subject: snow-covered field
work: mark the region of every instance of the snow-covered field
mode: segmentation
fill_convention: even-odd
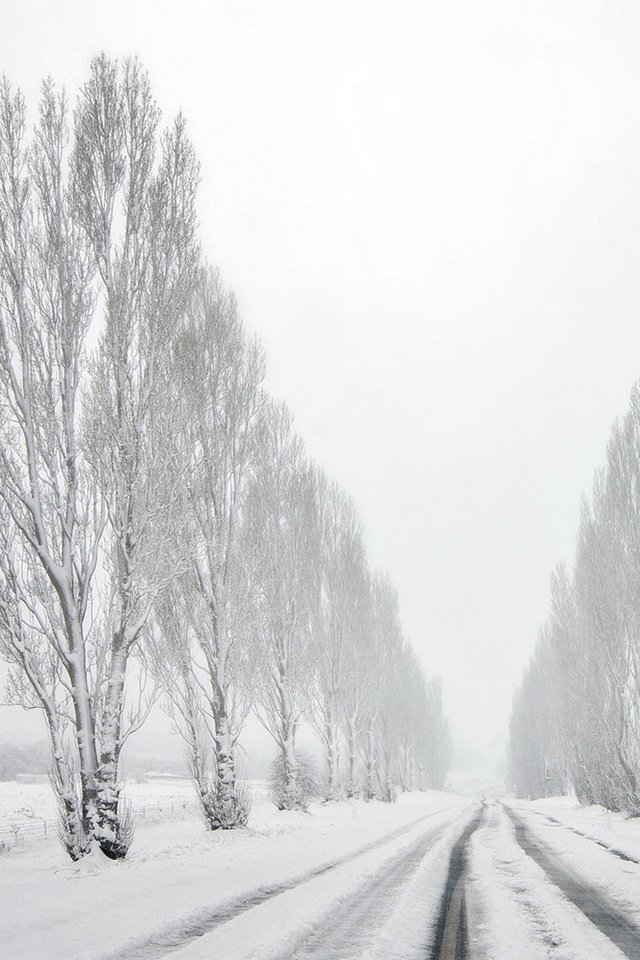
[[[402,856],[427,834],[460,819],[460,812],[469,808],[469,799],[435,793],[403,795],[395,805],[355,801],[313,806],[308,814],[280,814],[263,798],[256,801],[248,829],[230,833],[207,833],[196,816],[138,824],[134,846],[126,862],[109,862],[99,854],[73,865],[55,842],[19,847],[0,855],[0,900],[3,916],[0,955],[1,960],[67,960],[112,957],[129,960],[138,957],[161,957],[171,948],[176,958],[224,956],[226,960],[254,957],[291,957],[294,946],[340,903],[381,872],[387,863]],[[446,873],[446,837],[439,861]]]
[[[51,788],[47,782],[35,783],[20,783],[13,781],[0,782],[0,822],[16,822],[37,819],[53,820],[56,814],[54,797]],[[130,780],[125,785],[125,796],[137,808],[185,802],[191,802],[195,799],[193,786],[189,780],[177,778],[148,778],[142,781]]]
[[[56,842],[57,823],[54,796],[48,782],[24,783],[6,781],[0,783],[0,851],[8,847],[46,841]],[[143,781],[133,780],[125,784],[124,794],[134,813],[137,823],[149,820],[166,820],[173,817],[198,816],[193,784],[186,779],[174,778],[149,778]],[[255,781],[252,785],[255,795],[264,796],[265,785]]]

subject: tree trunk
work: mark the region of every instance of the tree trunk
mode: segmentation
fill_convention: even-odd
[[[367,731],[365,743],[366,765],[366,774],[365,799],[372,800],[377,796],[376,785],[375,742],[375,733],[373,724],[370,725]]]
[[[103,853],[111,859],[120,859],[126,857],[131,841],[131,829],[122,823],[120,804],[120,785],[118,772],[127,662],[127,657],[120,638],[116,637],[114,641],[103,715],[99,764],[96,776],[97,786],[97,840]]]
[[[357,762],[357,739],[354,719],[350,718],[347,721],[347,774],[346,793],[347,797],[351,798],[357,795],[355,770]]]
[[[57,799],[61,830],[60,835],[66,850],[72,860],[78,861],[90,851],[90,840],[84,828],[81,807],[69,765],[69,759],[64,747],[62,733],[59,720],[53,707],[48,698],[44,698],[43,703],[52,749],[53,766],[50,772],[50,780]]]
[[[304,804],[297,778],[297,767],[295,755],[295,726],[288,717],[283,717],[282,732],[283,732],[282,747],[283,773],[283,788],[284,809],[291,810],[304,808]]]
[[[75,732],[79,758],[82,801],[82,815],[84,831],[91,839],[96,835],[98,823],[97,812],[97,794],[96,773],[98,764],[95,741],[95,729],[87,680],[86,666],[84,660],[84,651],[81,646],[77,646],[71,655],[69,665],[69,673],[71,681],[71,692],[75,721]]]
[[[236,775],[232,735],[228,715],[225,709],[218,708],[216,712],[215,749],[216,771],[216,786],[215,821],[211,823],[211,829],[232,829],[246,824],[248,817],[249,810],[247,801],[243,796],[239,796]]]
[[[326,756],[327,768],[327,781],[326,800],[334,800],[338,798],[339,790],[339,747],[337,725],[335,719],[335,712],[332,705],[327,710],[327,716],[325,726],[325,739],[327,752]]]

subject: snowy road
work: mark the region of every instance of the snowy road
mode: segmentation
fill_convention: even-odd
[[[504,805],[495,803],[488,806],[483,821],[471,839],[468,850],[467,917],[470,932],[468,950],[459,956],[487,960],[512,960],[516,957],[531,960],[554,957],[560,960],[615,960],[640,958],[640,866],[598,842],[539,815],[524,804]]]
[[[458,813],[453,822],[432,830],[394,860],[330,914],[296,948],[279,956],[279,960],[428,960],[535,960],[554,957],[560,960],[640,960],[640,866],[633,859],[550,819],[494,803]]]
[[[284,816],[262,807],[249,830],[223,835],[203,834],[196,821],[141,827],[139,842],[129,861],[116,864],[95,859],[69,866],[55,849],[12,851],[0,858],[0,900],[3,904],[0,960],[284,960],[622,960],[640,959],[640,823],[564,806],[539,809],[532,803],[479,802],[436,792],[403,796],[395,806],[354,802],[315,806],[310,813]]]
[[[469,954],[469,935],[465,892],[468,878],[468,850],[471,836],[483,821],[484,809],[475,815],[466,827],[451,851],[447,879],[441,902],[440,912],[434,932],[430,955],[435,960],[463,960]]]
[[[446,867],[449,851],[477,808],[476,803],[465,803],[446,806],[344,857],[320,867],[259,899],[240,903],[234,917],[219,918],[207,934],[187,932],[187,944],[170,955],[177,960],[215,960],[220,957],[280,960],[349,960],[366,956],[387,958],[398,943],[402,944],[403,958],[411,945],[411,956],[425,957],[438,911],[439,890],[446,878]],[[156,952],[126,953],[127,960],[159,960],[165,953],[157,941]],[[400,918],[404,929],[400,938],[395,928]],[[126,960],[123,954],[112,960]]]
[[[375,948],[376,939],[384,932],[386,919],[396,911],[404,893],[420,868],[424,868],[424,861],[428,854],[432,853],[439,841],[446,840],[447,834],[451,835],[451,825],[447,824],[429,830],[407,850],[402,852],[380,870],[367,884],[360,888],[318,927],[291,955],[291,960],[349,960],[361,957],[367,949]],[[463,834],[462,841],[466,843],[469,827]],[[468,815],[463,815],[462,822],[468,821]],[[454,823],[459,824],[461,819],[457,816]]]
[[[537,862],[552,883],[559,888],[570,901],[591,921],[593,925],[611,941],[617,945],[624,955],[632,960],[640,957],[640,930],[617,908],[608,895],[561,860],[526,824],[524,819],[511,810],[507,810],[514,824],[517,842],[525,852]],[[609,853],[613,856],[620,856],[616,853]]]
[[[214,960],[218,957],[269,960],[540,960],[553,957],[559,960],[640,960],[640,899],[634,907],[634,899],[640,892],[640,866],[593,841],[536,814],[493,803],[439,811],[432,824],[423,823],[402,832],[402,840],[389,838],[335,866],[322,879],[317,875],[292,886],[280,895],[174,953],[175,960]]]
[[[265,914],[269,909],[269,901],[289,895],[289,899],[297,898],[305,902],[312,901],[321,889],[321,884],[340,887],[341,880],[352,875],[358,879],[368,863],[380,861],[383,866],[375,873],[371,882],[357,887],[355,894],[340,906],[348,912],[349,922],[354,905],[359,905],[364,927],[372,924],[367,897],[371,897],[372,907],[377,897],[386,894],[388,899],[422,861],[427,851],[445,831],[449,820],[457,820],[459,807],[452,805],[427,814],[345,855],[326,862],[284,881],[258,890],[185,920],[136,945],[128,944],[124,950],[110,955],[106,960],[159,960],[167,954],[195,941],[198,954],[202,952],[205,935],[266,904]],[[347,956],[347,953],[325,953],[320,932],[320,948],[309,953],[304,950],[299,957]],[[345,935],[347,926],[358,932],[352,922],[343,925]],[[298,911],[287,909],[289,916],[298,916]],[[254,916],[248,918],[248,924],[253,928]],[[330,932],[334,932],[333,917]],[[287,958],[292,955],[288,946]],[[262,939],[264,927],[260,926]]]

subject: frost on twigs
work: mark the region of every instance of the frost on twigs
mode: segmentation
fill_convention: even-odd
[[[264,358],[260,345],[245,335],[233,295],[200,257],[195,202],[200,170],[181,115],[163,134],[147,74],[135,59],[120,63],[102,55],[93,60],[73,110],[51,81],[45,82],[35,131],[28,133],[25,98],[0,81],[0,654],[10,664],[10,702],[42,712],[49,736],[63,843],[73,860],[100,849],[110,859],[127,855],[132,825],[121,804],[121,749],[144,721],[161,689],[187,749],[208,827],[225,830],[246,824],[250,802],[234,776],[238,741],[250,710],[273,738],[282,759],[273,776],[272,795],[279,809],[305,809],[317,782],[295,750],[297,730],[311,720],[324,748],[325,799],[432,784],[442,780],[449,740],[436,688],[428,686],[401,630],[396,594],[386,579],[369,571],[356,509],[309,457],[286,406],[269,398],[264,389]]]
[[[120,749],[148,712],[125,689],[132,659],[143,660],[154,603],[176,571],[165,560],[178,522],[176,505],[185,482],[171,441],[182,427],[182,406],[173,399],[170,374],[176,337],[190,297],[199,261],[195,214],[198,166],[180,116],[163,135],[146,73],[134,59],[119,63],[102,55],[94,59],[73,111],[51,80],[44,83],[34,132],[29,133],[24,96],[0,82],[0,409],[0,654],[15,670],[14,703],[41,710],[49,733],[63,844],[74,860],[99,847],[110,858],[126,854],[131,828],[120,822],[119,771]]]

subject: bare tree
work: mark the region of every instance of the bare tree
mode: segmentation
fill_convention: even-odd
[[[591,498],[583,503],[572,577],[562,567],[553,577],[551,612],[532,661],[514,702],[510,748],[511,775],[524,793],[537,794],[548,790],[548,754],[553,754],[554,779],[573,786],[580,800],[636,813],[640,808],[640,633],[640,609],[637,586],[640,569],[640,527],[638,523],[640,500],[640,389],[635,386],[624,422],[613,426],[605,467],[596,473]]]
[[[162,556],[179,484],[165,444],[174,426],[168,361],[172,333],[188,296],[197,262],[194,207],[197,167],[180,118],[163,139],[156,164],[155,145],[158,116],[145,74],[135,61],[119,66],[102,56],[92,61],[89,80],[81,90],[71,136],[65,98],[46,82],[33,144],[26,150],[24,102],[5,82],[0,95],[0,385],[4,410],[1,496],[9,526],[0,548],[5,650],[29,682],[31,691],[48,719],[55,758],[72,749],[78,752],[55,764],[55,782],[64,801],[66,843],[73,858],[87,851],[94,839],[109,857],[124,857],[130,838],[119,812],[119,754],[125,738],[142,721],[144,710],[124,729],[126,668],[148,622],[153,601],[168,576]],[[89,364],[86,343],[98,336],[98,352]],[[78,800],[73,802],[76,767],[81,785]]]
[[[423,674],[422,681],[423,688],[418,706],[418,725],[415,733],[416,741],[415,745],[417,772],[416,785],[420,788],[443,789],[452,758],[452,745],[449,721],[444,712],[441,679],[437,678],[426,679]]]
[[[3,412],[1,426],[3,529],[0,560],[2,621],[5,654],[21,669],[30,686],[27,703],[34,698],[45,714],[56,760],[56,770],[65,806],[64,828],[70,854],[76,859],[86,851],[99,822],[96,775],[97,764],[88,645],[92,636],[91,611],[94,577],[104,525],[104,504],[90,480],[79,437],[81,377],[87,337],[94,313],[93,266],[86,237],[74,218],[67,177],[68,112],[65,98],[48,83],[43,85],[39,120],[31,147],[25,147],[25,105],[21,93],[14,94],[5,80],[0,91],[0,387]],[[63,755],[68,747],[58,714],[64,707],[73,730],[81,785],[80,797],[75,796],[75,765]],[[13,695],[22,685],[14,674]]]
[[[253,533],[254,551],[260,563],[259,626],[256,653],[258,664],[256,690],[256,714],[277,744],[281,757],[284,782],[282,806],[291,809],[305,805],[297,782],[295,741],[298,724],[309,707],[313,680],[311,653],[311,626],[318,595],[317,555],[318,529],[315,472],[305,456],[301,439],[293,432],[290,414],[282,404],[270,403],[265,412],[256,457],[255,471],[248,508]]]
[[[358,684],[362,678],[354,676],[363,615],[363,588],[365,581],[364,547],[359,521],[353,504],[338,487],[318,473],[317,497],[320,516],[318,552],[319,600],[313,623],[313,660],[315,672],[314,692],[310,717],[324,747],[326,764],[326,799],[336,799],[339,794],[339,755],[344,723],[348,720],[347,729],[349,774],[348,778],[350,793],[354,788],[355,740],[358,720],[357,697],[352,696],[347,710],[347,683],[351,676]]]
[[[4,81],[0,91],[0,645],[11,666],[8,700],[43,712],[52,746],[52,780],[60,805],[64,843],[75,860],[97,846],[112,859],[125,856],[132,836],[121,795],[120,758],[124,743],[146,718],[155,689],[129,697],[132,674],[142,681],[152,665],[157,681],[171,680],[172,699],[209,827],[232,827],[246,820],[246,807],[236,788],[236,741],[251,703],[280,748],[284,807],[304,805],[295,750],[296,728],[311,711],[327,753],[327,797],[339,794],[339,753],[346,745],[348,793],[356,792],[357,747],[364,743],[367,794],[393,795],[395,778],[414,783],[422,719],[427,716],[423,679],[402,638],[395,592],[387,578],[369,576],[360,525],[352,503],[310,463],[285,407],[264,399],[262,351],[244,336],[233,298],[200,262],[195,207],[199,170],[181,115],[162,135],[147,75],[135,60],[119,64],[102,55],[93,60],[71,121],[65,99],[49,81],[43,85],[39,121],[28,143],[24,99]],[[400,703],[403,682],[416,692],[407,704]]]
[[[421,757],[427,754],[427,747],[437,732],[430,723],[431,717],[428,716],[428,694],[424,675],[411,645],[405,640],[399,650],[397,669],[395,675],[396,684],[394,692],[396,700],[395,711],[397,730],[397,775],[400,786],[403,791],[415,789],[418,782],[418,764]]]
[[[357,537],[351,544],[354,552],[349,551],[350,557],[348,566],[349,588],[348,628],[349,641],[345,648],[342,668],[341,723],[346,755],[345,783],[347,796],[352,797],[364,791],[363,778],[362,745],[367,729],[368,710],[372,707],[372,691],[377,685],[377,679],[372,675],[377,666],[372,655],[374,649],[373,632],[372,580],[362,542]]]
[[[102,56],[93,61],[90,79],[81,92],[75,118],[74,185],[75,212],[91,244],[104,296],[105,320],[93,369],[88,411],[87,446],[94,474],[108,509],[108,547],[103,560],[108,583],[103,626],[107,651],[106,681],[100,688],[95,712],[100,731],[100,750],[97,776],[102,795],[101,826],[119,856],[117,829],[119,751],[128,733],[122,727],[127,660],[138,646],[155,601],[173,572],[167,563],[168,544],[183,483],[171,454],[171,438],[180,425],[171,382],[172,344],[190,298],[197,267],[195,200],[199,169],[181,117],[162,135],[157,165],[155,156],[158,115],[147,76],[136,61],[128,61],[121,67]]]
[[[251,553],[245,511],[247,485],[255,455],[256,427],[265,399],[260,387],[264,372],[263,354],[257,343],[247,341],[237,314],[234,297],[223,289],[217,271],[205,271],[201,275],[176,352],[177,377],[189,411],[180,454],[190,466],[180,539],[187,538],[188,570],[177,583],[183,594],[180,613],[182,635],[181,662],[186,650],[189,662],[181,686],[169,688],[180,696],[176,703],[188,730],[192,769],[209,827],[228,829],[246,822],[247,810],[245,800],[237,795],[235,764],[236,743],[252,701],[254,659],[251,648],[257,628],[255,613],[257,581],[256,564]],[[210,740],[209,749],[203,749],[202,739]],[[212,759],[211,767],[202,760],[205,755]]]
[[[378,795],[388,801],[394,798],[393,767],[395,756],[395,734],[397,727],[394,715],[394,698],[396,682],[397,654],[402,642],[397,593],[393,584],[385,574],[375,571],[372,583],[372,630],[370,652],[363,678],[366,696],[362,744],[365,772],[365,796],[370,799]]]

